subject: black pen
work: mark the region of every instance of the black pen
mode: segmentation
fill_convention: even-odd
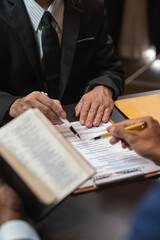
[[[61,121],[65,124],[65,126],[69,128],[74,134],[75,135],[80,139],[81,139],[80,136],[70,123],[68,120],[63,118],[59,117]]]
[[[70,123],[68,120],[61,117],[59,117],[60,119],[65,125],[67,127],[72,131],[72,133],[80,139],[81,139],[80,136]],[[48,94],[42,91],[41,92],[42,94],[48,96]]]

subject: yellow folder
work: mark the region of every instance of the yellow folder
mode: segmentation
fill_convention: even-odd
[[[144,96],[132,98],[124,99],[115,101],[115,104],[119,110],[120,109],[129,119],[137,118],[145,116],[151,116],[160,122],[160,95],[147,95],[149,96]]]

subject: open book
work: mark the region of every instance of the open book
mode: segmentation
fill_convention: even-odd
[[[140,156],[133,151],[129,151],[128,149],[123,149],[120,142],[112,146],[109,142],[109,138],[96,140],[97,141],[90,141],[91,138],[98,136],[106,132],[106,127],[112,123],[103,124],[99,127],[94,127],[88,130],[85,126],[81,126],[79,122],[73,122],[72,125],[77,131],[80,135],[81,139],[76,138],[65,126],[57,126],[58,130],[64,135],[73,146],[96,170],[96,174],[83,184],[74,192],[78,192],[77,193],[96,189],[104,185],[127,180],[132,179],[152,176],[160,173],[160,167],[155,164],[151,161],[147,159]]]
[[[18,191],[23,199],[30,213],[35,219],[39,219],[43,217],[56,205],[92,175],[94,174],[95,170],[91,166],[68,142],[42,113],[37,109],[30,109],[4,126],[0,130],[0,152],[1,156],[0,161],[0,175],[4,175],[5,179]]]

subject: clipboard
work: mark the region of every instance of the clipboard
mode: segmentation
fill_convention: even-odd
[[[84,143],[83,140],[83,132],[84,134],[84,138],[86,134],[87,139],[92,139],[87,137],[93,135],[99,135],[100,131],[106,131],[106,127],[110,125],[110,124],[103,126],[99,128],[85,129],[85,126],[81,126],[79,122],[72,122],[72,124],[79,133],[82,139],[80,140],[74,137],[76,136],[71,135],[65,127],[61,126],[56,126],[59,130],[76,149],[96,170],[96,178],[94,176],[88,181],[81,185],[78,189],[74,191],[74,194],[80,193],[97,190],[107,185],[136,179],[140,179],[158,175],[160,172],[160,167],[153,163],[151,160],[145,159],[137,154],[133,151],[126,150],[122,149],[120,142],[112,147],[109,143],[109,139],[105,139],[91,142],[91,141],[86,142],[86,138]],[[127,163],[121,164],[124,160]],[[102,161],[102,165],[98,163]]]
[[[99,184],[87,187],[81,188],[76,189],[73,193],[74,194],[79,194],[92,191],[95,191],[105,187],[108,185],[118,184],[119,183],[132,181],[141,180],[149,178],[152,178],[160,175],[160,171],[158,171],[154,172],[141,175],[143,174],[141,174],[134,176],[136,175],[130,176],[130,177],[126,179],[127,178],[123,179],[119,179],[116,181],[106,183],[105,181],[101,184]]]

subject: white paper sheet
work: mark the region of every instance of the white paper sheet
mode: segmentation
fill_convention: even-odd
[[[136,176],[141,175],[152,172],[160,171],[160,167],[156,165],[151,161],[147,159],[141,157],[133,151],[127,149],[123,149],[120,142],[115,145],[111,145],[109,142],[110,138],[102,139],[94,141],[90,141],[91,138],[98,136],[106,132],[106,128],[112,123],[103,124],[99,127],[94,127],[90,129],[83,126],[81,126],[79,122],[73,122],[72,125],[74,127],[81,137],[81,139],[79,139],[75,136],[73,134],[68,128],[63,125],[57,127],[59,130],[68,140],[81,154],[96,170],[96,174],[84,184],[80,187],[85,187],[95,185],[97,185],[118,180]]]

